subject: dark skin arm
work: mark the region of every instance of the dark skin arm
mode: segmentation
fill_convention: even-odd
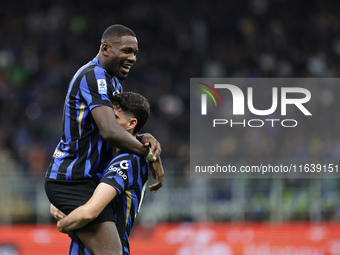
[[[154,161],[149,163],[149,167],[151,172],[154,179],[157,180],[157,183],[149,186],[150,191],[156,192],[163,186],[164,170],[162,164],[160,156],[158,159]]]
[[[154,161],[158,159],[160,157],[161,151],[161,146],[159,142],[150,134],[148,133],[144,133],[146,134],[137,134],[136,137],[140,142],[144,144],[144,146],[150,147],[152,152],[153,158]]]
[[[100,106],[93,109],[91,113],[96,124],[104,140],[110,143],[110,144],[123,150],[140,156],[145,157],[149,154],[149,148],[145,146],[141,143],[118,124],[115,118],[112,108],[105,106]]]
[[[104,140],[110,143],[114,146],[129,152],[145,157],[149,154],[149,146],[150,146],[154,161],[150,163],[150,169],[154,178],[158,182],[149,187],[151,191],[156,191],[163,186],[163,180],[164,172],[162,164],[160,158],[161,148],[159,143],[154,137],[149,134],[144,134],[139,136],[138,139],[142,142],[140,142],[133,136],[120,126],[117,122],[113,111],[111,107],[105,106],[100,106],[95,108],[91,112],[93,117],[99,129]]]

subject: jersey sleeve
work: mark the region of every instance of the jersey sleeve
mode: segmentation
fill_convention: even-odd
[[[113,93],[110,80],[105,74],[104,70],[96,68],[85,74],[80,84],[80,90],[83,98],[86,102],[90,109],[91,110],[98,106],[108,106],[112,108],[112,104],[110,100],[110,97]]]
[[[103,175],[100,181],[108,184],[114,187],[118,192],[120,194],[125,191],[125,190],[130,188],[133,182],[133,169],[136,162],[135,158],[128,154],[127,153],[125,157],[124,155],[113,159],[107,169]]]

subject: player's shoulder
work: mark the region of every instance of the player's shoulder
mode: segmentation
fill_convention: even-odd
[[[121,151],[119,151],[113,158],[112,163],[118,164],[117,163],[121,164],[123,162],[124,164],[128,163],[130,165],[131,163],[131,166],[138,163],[139,162],[144,162],[145,160],[146,159],[135,154]]]
[[[102,77],[100,78],[110,78],[107,73],[106,70],[95,62],[91,61],[93,62],[88,63],[90,64],[88,69],[86,73],[87,74],[91,72],[94,72],[96,77],[98,78]]]
[[[99,77],[106,78],[108,75],[105,69],[101,66],[100,66],[98,61],[96,58],[84,65],[79,69],[75,75],[79,77],[79,76],[83,77],[94,72],[96,77]]]
[[[135,161],[138,156],[134,154],[126,152],[124,152],[120,150],[117,154],[114,155],[113,160],[114,162],[118,162],[124,160]]]

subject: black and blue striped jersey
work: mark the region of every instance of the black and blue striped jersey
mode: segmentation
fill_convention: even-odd
[[[113,207],[116,226],[122,243],[123,251],[123,255],[130,255],[129,239],[128,239],[135,219],[140,209],[147,185],[148,173],[148,165],[145,159],[133,154],[126,153],[119,151],[114,157],[101,178],[101,182],[104,182],[112,186],[120,193],[115,197],[111,203]],[[89,252],[76,235],[71,235],[72,239],[68,255],[90,255]]]
[[[91,110],[98,106],[107,106],[112,107],[112,98],[116,91],[122,92],[122,86],[116,78],[110,76],[106,71],[99,63],[98,58],[94,59],[79,69],[70,82],[64,105],[63,116],[63,134],[56,148],[50,165],[47,170],[45,178],[50,179],[69,181],[91,179],[99,181],[99,176],[101,175],[112,158],[112,146],[101,137],[100,132],[93,119],[91,114]]]
[[[101,182],[107,183],[115,188],[119,194],[113,199],[112,204],[115,215],[115,220],[118,231],[123,247],[124,255],[130,255],[128,238],[135,219],[139,211],[145,192],[147,186],[148,172],[148,165],[146,159],[133,154],[119,151],[114,157],[101,179]]]

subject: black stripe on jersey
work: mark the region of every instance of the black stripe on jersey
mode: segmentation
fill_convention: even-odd
[[[124,208],[124,204],[123,201],[122,196],[118,196],[118,199],[113,203],[114,207],[113,208],[116,213],[116,226],[119,234],[120,240],[124,240],[125,228],[125,215],[124,210],[121,209]]]
[[[115,79],[113,77],[114,84],[114,88],[112,91],[112,86],[110,86],[106,89],[108,89],[108,94],[111,102],[112,102],[112,98],[116,87],[117,87]],[[107,73],[105,71],[106,82],[107,84],[111,84],[111,79]]]
[[[85,255],[85,251],[86,247],[85,246],[78,237],[79,242],[78,243],[79,247],[78,251],[78,255]]]
[[[148,179],[148,175],[143,174],[143,166],[144,168],[147,164],[145,159],[144,158],[140,158],[139,162],[140,164],[140,168],[141,170],[139,174],[142,181],[142,183],[146,183],[147,179]],[[137,197],[138,197],[138,201],[142,201],[141,200],[142,195],[139,188],[136,193]],[[143,188],[142,189],[143,191]]]
[[[52,167],[54,163],[54,157],[52,157],[51,163],[49,165],[47,171],[45,175],[45,178],[50,176]]]
[[[77,118],[76,101],[75,99],[77,95],[80,90],[80,83],[84,75],[96,66],[97,65],[91,65],[87,67],[78,75],[78,76],[75,81],[71,84],[72,88],[69,95],[67,99],[65,100],[69,100],[70,108],[69,106],[70,114],[70,119],[76,119],[73,121],[69,120],[70,126],[67,128],[69,128],[71,135],[71,140],[74,141],[79,138],[79,131],[77,126],[76,125],[73,129],[71,125],[73,123],[77,123]],[[62,164],[60,165],[57,177],[57,179],[66,179],[66,177],[67,167],[71,164],[74,159],[73,156],[75,155],[71,155],[71,157],[65,157],[65,158]],[[76,151],[77,142],[70,142],[69,144],[70,146],[69,151],[73,151],[72,152]],[[63,140],[66,141],[65,132],[65,109],[64,107],[63,122]],[[66,101],[65,102],[65,107],[66,105]]]
[[[77,171],[72,171],[72,178],[73,180],[77,179],[82,178],[84,177],[85,173],[86,160],[88,152],[90,145],[88,141],[89,140],[79,139],[78,142],[78,156],[79,156],[76,162],[74,163],[73,168],[73,169],[77,169]]]
[[[135,209],[135,204],[132,202],[131,206],[130,215],[126,215],[126,217],[131,217],[131,226],[133,226],[135,218],[135,211],[137,211],[139,206],[140,201],[141,203],[141,198],[142,196],[141,191],[143,188],[143,186],[141,187],[140,188],[138,182],[139,174],[143,182],[141,183],[145,183],[147,179],[147,175],[143,177],[143,167],[145,166],[146,162],[147,161],[143,158],[138,158],[140,159],[135,158],[133,161],[132,159],[133,169],[138,169],[138,160],[139,162],[139,171],[133,171],[133,180],[134,184],[129,188],[132,190],[133,190],[137,197],[138,204],[136,210]],[[125,219],[125,223],[126,221],[128,219]]]
[[[97,84],[97,81],[94,70],[93,70],[90,72],[86,73],[85,77],[86,79],[87,84]],[[92,103],[101,100],[101,94],[98,93],[94,94],[92,92],[90,86],[89,88],[92,99],[91,101]],[[106,83],[109,84],[111,83]]]
[[[133,171],[133,180],[134,184],[129,188],[131,189],[135,189],[135,193],[138,199],[139,202],[141,198],[141,195],[138,183],[138,171]],[[133,166],[132,164],[133,169],[138,169],[137,159],[135,158],[132,162]],[[133,204],[132,205],[130,213],[131,215],[131,212],[134,212]],[[140,161],[140,171],[142,168],[141,162]],[[133,222],[134,217],[134,213],[133,214],[132,221]]]

